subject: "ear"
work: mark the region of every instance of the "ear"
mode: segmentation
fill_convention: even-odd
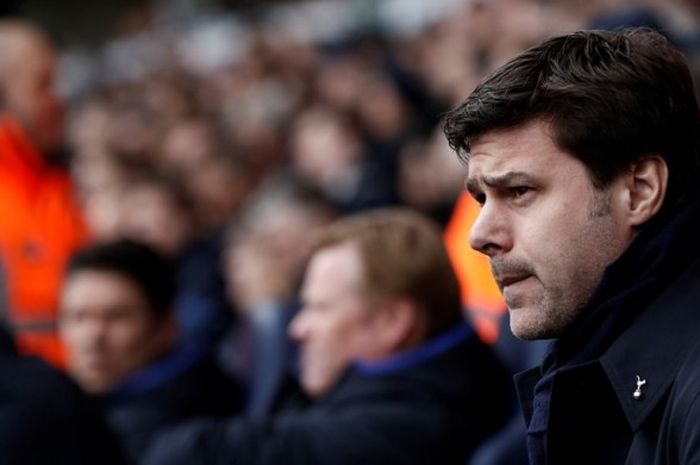
[[[663,158],[658,155],[652,155],[637,162],[632,166],[627,179],[628,196],[627,203],[627,215],[630,226],[635,227],[644,224],[660,210],[665,197],[668,179],[668,167]]]
[[[393,299],[385,302],[376,314],[376,318],[374,322],[375,331],[373,332],[377,342],[385,354],[393,354],[407,349],[416,345],[421,340],[423,329],[422,321],[415,304],[409,299],[401,298],[403,299]]]

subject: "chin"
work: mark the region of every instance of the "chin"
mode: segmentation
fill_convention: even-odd
[[[548,339],[555,337],[550,334],[550,329],[547,324],[534,317],[533,313],[539,314],[540,312],[536,309],[521,307],[522,308],[509,309],[510,317],[510,329],[513,335],[520,339],[528,341],[543,339]]]
[[[519,339],[526,341],[532,341],[542,339],[547,339],[547,337],[544,337],[534,331],[530,331],[514,329],[511,326],[511,331],[513,335]]]
[[[319,382],[312,379],[306,379],[302,377],[301,383],[301,387],[304,393],[308,396],[312,398],[316,398],[322,395],[324,392],[323,386]]]
[[[83,380],[79,383],[82,389],[89,394],[98,395],[107,393],[111,389],[111,384],[103,380],[98,380],[90,379],[88,380]]]

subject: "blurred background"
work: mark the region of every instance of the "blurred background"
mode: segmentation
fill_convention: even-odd
[[[466,232],[475,210],[467,198],[460,199],[465,171],[445,143],[440,126],[441,115],[467,96],[481,77],[523,49],[553,35],[590,27],[611,29],[633,24],[663,30],[687,55],[694,71],[700,70],[700,2],[689,0],[352,0],[303,1],[207,0],[124,0],[82,1],[2,0],[0,16],[29,19],[47,31],[60,50],[54,87],[66,110],[61,158],[69,172],[91,241],[104,241],[126,236],[145,241],[178,262],[180,291],[177,310],[183,335],[215,344],[229,329],[237,314],[261,302],[294,296],[304,262],[304,244],[313,229],[334,217],[381,206],[406,205],[428,214],[446,228],[446,239],[463,281],[465,306],[485,339],[495,342],[503,307],[488,276],[483,258],[467,258]]]

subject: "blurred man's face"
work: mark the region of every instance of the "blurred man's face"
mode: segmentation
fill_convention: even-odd
[[[331,112],[311,110],[299,118],[293,129],[291,138],[292,160],[294,167],[305,180],[316,186],[325,190],[335,190],[339,188],[358,163],[360,155],[360,149],[357,137],[349,128],[344,127],[338,116]]]
[[[70,274],[64,286],[61,298],[61,319],[60,326],[61,336],[69,352],[68,372],[89,393],[105,393],[129,376],[144,368],[162,353],[165,348],[164,338],[165,322],[155,319],[150,311],[149,304],[139,287],[127,277],[115,272],[96,270],[81,270]]]
[[[360,256],[353,244],[342,244],[322,249],[313,256],[307,270],[302,292],[303,309],[292,322],[290,332],[293,338],[301,343],[301,376],[302,386],[309,395],[316,397],[326,393],[336,383],[343,372],[353,361],[377,359],[387,355],[380,352],[375,335],[382,329],[376,323],[377,310],[363,292],[363,271]]]
[[[489,256],[493,273],[508,305],[513,334],[525,339],[552,338],[560,336],[570,327],[590,298],[606,267],[620,255],[631,241],[633,233],[624,220],[624,186],[619,179],[603,191],[593,185],[585,166],[578,160],[558,148],[551,137],[549,126],[542,122],[536,121],[516,128],[489,132],[472,143],[467,184],[469,191],[483,207],[470,233],[471,247]]]
[[[192,225],[186,211],[178,206],[172,195],[165,187],[155,183],[147,182],[130,186],[122,197],[123,212],[119,220],[119,228],[127,236],[148,244],[164,255],[171,257],[177,257],[185,248],[192,235]]]
[[[14,44],[13,56],[9,60],[2,84],[2,106],[4,111],[16,117],[34,143],[41,152],[48,152],[59,147],[62,139],[63,121],[63,105],[54,92],[54,74],[56,66],[56,53],[42,38],[27,35],[17,38]]]

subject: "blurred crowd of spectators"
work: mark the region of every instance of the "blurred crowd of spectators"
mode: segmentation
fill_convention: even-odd
[[[430,2],[306,2],[229,11],[206,9],[186,1],[161,2],[129,11],[120,21],[117,34],[98,50],[66,49],[58,81],[71,109],[68,128],[72,170],[81,203],[95,239],[102,240],[127,235],[147,241],[166,254],[183,260],[183,285],[194,291],[179,301],[184,332],[215,333],[228,318],[225,306],[252,307],[255,301],[292,295],[303,262],[298,256],[307,233],[296,215],[277,213],[263,220],[256,210],[279,181],[301,183],[327,200],[329,210],[341,215],[379,206],[404,204],[423,211],[445,225],[462,188],[464,172],[442,138],[439,123],[442,113],[463,99],[483,75],[519,51],[551,35],[589,26],[647,25],[665,30],[694,59],[698,51],[698,5],[691,1],[639,1],[474,0]],[[226,243],[234,256],[228,263],[244,262],[241,273],[229,272],[229,302],[211,302],[213,282],[204,270],[219,263],[218,253]],[[208,313],[193,309],[203,302],[208,298]],[[197,243],[197,253],[187,255]]]

